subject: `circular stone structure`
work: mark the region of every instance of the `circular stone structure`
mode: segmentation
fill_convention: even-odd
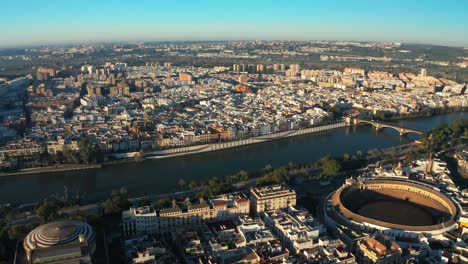
[[[85,222],[72,220],[64,220],[62,221],[52,222],[38,227],[33,230],[25,237],[23,246],[29,257],[31,251],[35,250],[82,242],[86,242],[93,254],[95,247],[95,236],[92,227]]]
[[[439,234],[457,227],[457,222],[460,212],[459,208],[451,199],[430,186],[425,184],[407,180],[379,178],[364,180],[347,180],[345,184],[329,196],[326,215],[336,223],[357,230],[370,232],[376,230],[397,230],[415,232],[425,232],[435,234]]]

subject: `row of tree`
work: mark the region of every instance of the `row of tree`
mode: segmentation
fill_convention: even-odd
[[[104,155],[99,149],[94,147],[90,141],[90,140],[85,138],[78,142],[78,150],[73,150],[69,148],[65,147],[63,151],[59,151],[53,154],[47,152],[41,153],[34,153],[32,157],[34,162],[43,166],[47,166],[57,164],[96,164],[104,162]]]
[[[245,182],[252,179],[256,179],[256,185],[264,185],[284,183],[290,183],[295,180],[295,174],[290,173],[291,170],[303,171],[305,175],[309,170],[318,169],[321,173],[319,178],[331,178],[346,172],[361,168],[366,165],[366,160],[361,150],[357,151],[355,155],[344,154],[342,158],[327,156],[314,163],[304,164],[299,164],[289,163],[288,165],[277,168],[268,165],[261,169],[256,171],[250,171],[242,170],[235,174],[226,176],[222,178],[214,177],[204,182],[191,181],[188,185],[184,179],[179,179],[178,184],[180,190],[186,190],[187,186],[191,190],[198,191],[197,197],[209,198],[218,194],[227,192],[233,189],[233,184],[241,182]]]
[[[127,188],[123,187],[119,190],[113,190],[110,197],[102,203],[101,204],[103,208],[105,214],[112,214],[119,213],[123,210],[127,210],[130,205],[129,201],[128,200],[128,193]]]
[[[445,124],[440,126],[421,135],[420,139],[428,150],[429,151],[438,151],[445,150],[449,148],[468,143],[468,119],[460,119],[455,121],[450,124]]]
[[[468,110],[468,107],[444,107],[432,108],[426,107],[417,112],[406,113],[404,114],[399,114],[395,112],[386,111],[382,110],[377,111],[375,115],[376,119],[384,121],[388,121],[398,119],[407,118],[426,117],[454,112],[459,111],[459,112],[466,111]]]

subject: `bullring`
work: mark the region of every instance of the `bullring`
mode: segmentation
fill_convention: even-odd
[[[376,230],[387,231],[422,232],[434,234],[439,234],[457,227],[457,222],[460,212],[459,208],[451,199],[430,186],[416,182],[398,179],[380,178],[361,180],[347,180],[345,184],[329,196],[326,213],[327,219],[335,223],[355,230],[371,232]]]

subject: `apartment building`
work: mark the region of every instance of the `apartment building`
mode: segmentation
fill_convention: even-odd
[[[249,214],[249,201],[243,193],[231,193],[217,196],[211,200],[207,201],[201,198],[197,201],[186,199],[182,201],[173,200],[171,206],[157,210],[150,206],[136,207],[132,207],[128,210],[122,212],[122,217],[124,235],[129,236],[137,234],[160,234],[169,233],[183,226],[191,226],[213,221],[231,219],[241,215],[245,215]]]
[[[250,197],[251,211],[255,214],[257,214],[265,211],[269,211],[296,205],[296,192],[287,186],[285,185],[269,185],[271,186],[258,187],[250,189]]]

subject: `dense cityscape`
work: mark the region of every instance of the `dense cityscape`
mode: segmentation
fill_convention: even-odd
[[[342,0],[277,2],[263,0],[213,1],[121,1],[40,2],[27,0],[1,2],[0,33],[0,264],[283,264],[399,264],[468,264],[468,66],[467,3],[453,0],[439,1],[346,1]]]
[[[466,83],[453,80],[436,67],[432,75],[427,63],[408,71],[399,68],[383,70],[381,65],[373,69],[370,64],[312,67],[299,63],[301,55],[318,54],[321,61],[383,61],[390,63],[398,58],[384,57],[324,55],[329,51],[348,51],[353,47],[388,50],[406,54],[399,43],[322,42],[263,42],[96,45],[27,49],[28,54],[38,53],[43,55],[3,56],[2,60],[47,60],[51,65],[34,67],[22,76],[3,77],[1,86],[2,104],[1,166],[4,175],[58,172],[111,166],[115,163],[168,158],[224,149],[349,126],[364,122],[376,127],[391,127],[403,134],[424,132],[387,123],[397,119],[414,118],[467,110]],[[181,191],[171,196],[135,197],[123,187],[101,203],[88,204],[81,197],[71,198],[65,189],[64,196],[51,196],[39,203],[16,205],[5,204],[2,208],[6,220],[4,251],[14,238],[26,235],[24,247],[19,254],[28,264],[60,261],[67,250],[73,250],[67,258],[87,263],[246,263],[450,263],[465,261],[464,225],[468,225],[465,214],[466,192],[458,188],[445,161],[428,155],[429,151],[449,150],[458,162],[457,174],[467,174],[465,142],[458,139],[449,147],[424,133],[418,141],[396,150],[359,153],[342,157],[326,157],[317,163],[265,168],[257,172],[241,171],[220,181],[214,178],[206,182],[187,182],[181,177],[178,183]],[[405,196],[412,197],[407,210],[415,214],[410,219],[395,212],[390,216],[378,211],[379,204],[365,203],[368,194],[355,194],[354,187],[363,186],[379,186],[379,195],[390,195],[386,188],[401,190],[401,196],[382,198],[382,202],[397,202]],[[95,53],[101,49],[110,49],[114,53],[126,53],[120,58],[103,58],[101,63],[57,66],[50,62],[50,57],[69,57]],[[149,46],[158,53],[172,55],[173,61],[127,61],[127,57],[144,58]],[[196,66],[180,62],[186,52],[201,59]],[[426,198],[420,201],[413,193],[420,193],[424,187],[428,197],[446,205],[439,207]],[[468,60],[464,60],[436,65],[464,69]],[[204,59],[230,58],[234,63],[205,64]],[[328,191],[298,188],[302,182],[320,186]],[[466,135],[466,119],[454,131]],[[298,63],[280,63],[277,57],[297,59]],[[257,57],[269,63],[250,63]],[[327,194],[342,185],[335,196]],[[363,204],[354,211],[354,200]],[[431,191],[445,193],[438,199]],[[109,221],[110,225],[104,228],[101,221]],[[342,191],[348,198],[340,202]],[[340,216],[355,220],[343,222]]]
[[[410,72],[380,71],[355,67],[345,67],[341,70],[321,69],[305,69],[299,64],[248,64],[242,63],[210,67],[175,65],[171,62],[147,62],[142,65],[129,66],[126,62],[108,62],[98,65],[85,64],[79,67],[38,67],[33,74],[2,82],[1,92],[7,100],[3,100],[2,148],[1,152],[3,170],[18,169],[68,163],[100,163],[117,158],[145,156],[163,149],[220,142],[227,142],[284,131],[310,127],[338,121],[345,115],[365,114],[386,120],[394,116],[429,115],[449,109],[466,109],[468,102],[465,92],[466,85],[444,77],[437,78],[430,75],[425,68]],[[240,62],[243,56],[254,58],[259,55],[242,54],[247,45],[281,46],[274,42],[251,43],[238,42],[239,48],[232,50],[232,44],[178,44],[174,49],[180,57],[180,50],[195,52],[197,57],[202,57],[209,51],[220,49],[219,56],[229,54]],[[93,51],[98,47],[91,46],[79,49],[75,47],[45,50],[46,54],[72,54]],[[275,55],[290,56],[302,56],[285,51],[267,48],[252,52],[268,58]],[[366,48],[399,49],[400,44],[378,44],[366,43],[360,45]],[[296,49],[316,52],[313,45],[297,44]],[[171,45],[163,45],[162,53],[172,53]],[[354,46],[360,43],[331,43],[335,45]],[[455,65],[466,67],[466,61]],[[81,143],[81,156],[76,153]]]

